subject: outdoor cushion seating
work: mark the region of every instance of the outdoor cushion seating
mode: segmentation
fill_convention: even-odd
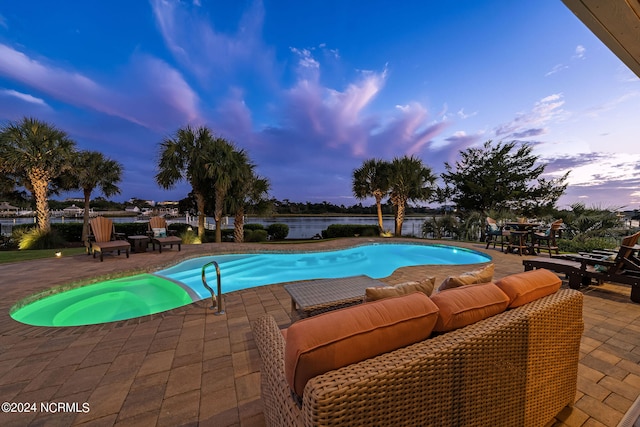
[[[403,296],[389,298],[323,314],[302,320],[293,324],[286,332],[285,363],[285,371],[287,383],[298,396],[302,396],[304,388],[308,380],[320,374],[426,339],[431,333],[438,317],[438,308],[427,296],[420,292]]]
[[[618,251],[611,260],[609,255],[604,255],[600,258],[592,256],[584,256],[577,254],[570,256],[548,258],[544,257],[537,257],[529,259],[523,261],[525,271],[542,268],[561,273],[566,274],[569,280],[569,286],[574,289],[589,285],[593,279],[602,282],[611,282],[632,285],[630,300],[640,303],[640,260],[636,254],[638,241],[640,237],[640,232],[624,237]]]
[[[500,288],[510,299],[509,308],[515,308],[543,297],[554,293],[560,289],[562,283],[559,277],[548,270],[541,269],[505,277],[495,282],[496,286]]]
[[[124,250],[128,259],[131,247],[128,241],[124,240],[115,239],[116,234],[113,221],[104,217],[95,217],[90,222],[90,226],[92,234],[87,243],[88,253],[92,253],[95,259],[97,251],[100,255],[100,260],[102,263],[104,252],[110,252],[117,251],[118,255]]]
[[[352,356],[360,350],[359,360],[347,365],[311,376],[304,387],[299,401],[300,383],[291,387],[287,379],[287,354],[291,330],[296,327],[298,335],[321,349],[326,337],[347,322],[354,310],[380,303],[429,298],[420,293],[365,304],[327,313],[312,319],[317,330],[305,330],[310,323],[296,322],[284,333],[273,316],[265,315],[253,323],[253,333],[261,359],[261,387],[266,426],[355,425],[485,426],[490,425],[545,426],[567,405],[573,404],[576,394],[580,341],[583,330],[582,307],[583,295],[576,290],[563,289],[450,332],[436,333],[413,344],[403,346],[375,356],[370,355],[366,347],[350,346],[348,351]],[[547,282],[557,283],[557,276],[541,270],[532,275],[523,273],[511,277],[510,286],[523,295],[534,284],[551,292]],[[448,290],[436,294],[442,298],[456,299],[450,296],[486,287],[501,300],[503,307],[516,300],[505,294],[496,286],[486,284]],[[351,330],[346,333],[359,334],[357,322],[349,322]],[[360,329],[369,331],[370,321]],[[367,345],[373,345],[379,340],[370,340]],[[425,303],[425,312],[431,311]]]
[[[510,301],[509,297],[503,292],[494,283],[483,283],[463,286],[445,290],[432,296],[432,300],[439,307],[439,315],[434,330],[438,332],[446,332],[466,326],[500,313],[506,309]]]
[[[149,223],[149,228],[148,232],[152,245],[152,250],[156,251],[154,246],[158,245],[159,253],[162,253],[163,246],[168,246],[173,249],[173,245],[177,245],[179,252],[181,249],[182,239],[179,237],[172,234],[168,229],[167,223],[165,219],[161,217],[151,217]]]

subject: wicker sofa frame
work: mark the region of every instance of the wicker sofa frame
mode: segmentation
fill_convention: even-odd
[[[460,329],[312,378],[305,387],[301,405],[297,405],[285,380],[284,365],[285,341],[273,316],[263,316],[254,324],[253,333],[262,359],[261,382],[265,418],[267,426],[327,426],[331,425],[396,426],[537,426],[548,424],[565,406],[573,404],[576,392],[580,341],[583,330],[582,306],[583,296],[576,290],[564,289],[553,294]]]

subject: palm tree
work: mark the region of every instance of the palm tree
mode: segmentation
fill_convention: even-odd
[[[36,215],[38,227],[41,232],[48,233],[50,229],[50,215],[48,201],[48,197],[51,191],[55,191],[53,182],[71,167],[72,158],[75,153],[75,142],[70,139],[65,132],[58,129],[53,125],[31,118],[24,117],[21,122],[11,122],[0,129],[0,171],[9,175],[13,175],[32,195],[36,204]]]
[[[187,126],[178,130],[174,136],[163,139],[160,145],[160,158],[158,164],[158,172],[155,177],[156,182],[162,187],[166,189],[172,188],[176,183],[184,179],[190,183],[196,202],[198,213],[198,236],[202,240],[204,236],[205,212],[205,196],[210,187],[206,165],[207,161],[205,154],[212,149],[214,139],[210,130],[203,126],[196,129]]]
[[[424,201],[430,199],[434,191],[436,177],[432,172],[430,168],[425,166],[419,158],[412,156],[405,156],[401,158],[394,158],[390,167],[389,179],[390,199],[395,208],[395,235],[399,238],[402,234],[402,227],[407,201]]]
[[[246,165],[248,162],[248,158],[244,150],[238,150],[229,142],[223,138],[215,138],[212,142],[210,149],[205,152],[203,157],[205,162],[204,166],[207,178],[211,184],[214,190],[214,218],[216,225],[215,241],[218,243],[222,241],[221,226],[222,217],[224,210],[226,197],[232,185],[235,181],[243,178],[247,174]]]
[[[390,164],[384,160],[376,159],[370,159],[365,161],[361,167],[353,171],[353,193],[357,199],[364,199],[368,197],[374,197],[376,202],[378,221],[381,233],[384,230],[383,225],[381,202],[383,197],[387,195],[389,188],[389,170]]]
[[[72,174],[74,182],[73,186],[83,190],[84,200],[84,207],[82,241],[86,243],[88,234],[90,204],[91,194],[95,188],[99,188],[106,198],[120,193],[120,189],[116,184],[121,181],[123,166],[116,161],[105,157],[102,153],[95,151],[80,151],[74,159]]]
[[[244,242],[244,218],[247,208],[251,206],[257,206],[259,210],[265,210],[265,197],[268,193],[270,186],[268,179],[257,176],[254,171],[254,165],[248,162],[247,169],[241,175],[242,177],[234,182],[228,192],[227,197],[227,207],[230,212],[234,212],[234,242]]]

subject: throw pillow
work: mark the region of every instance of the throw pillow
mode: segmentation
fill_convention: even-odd
[[[550,271],[545,269],[537,269],[504,277],[495,283],[503,292],[509,296],[510,302],[509,307],[514,308],[556,292],[560,287],[562,283],[559,277]]]
[[[607,265],[595,264],[594,267],[597,272],[606,273],[608,272],[609,268],[609,266]],[[601,260],[611,262],[615,261],[617,256],[613,254],[609,256],[604,256]]]
[[[395,350],[423,340],[429,337],[438,317],[438,310],[435,304],[426,296],[418,291],[409,295],[386,299],[333,311],[299,321],[291,325],[286,332],[285,357],[285,375],[288,385],[298,396],[302,396],[306,383],[315,376]]]
[[[485,283],[491,282],[493,279],[495,265],[492,263],[481,269],[464,273],[459,276],[450,276],[445,279],[438,288],[438,292],[443,290],[472,284]]]
[[[392,286],[369,287],[365,291],[365,302],[369,302],[391,297],[406,295],[415,292],[421,292],[428,296],[432,295],[435,283],[435,277],[430,277],[421,281],[406,282]]]
[[[154,237],[159,238],[165,237],[167,236],[165,228],[152,228],[152,229],[154,236]]]
[[[505,311],[510,301],[508,296],[493,283],[485,283],[483,284],[467,285],[443,291],[432,296],[432,301],[439,307],[439,316],[433,331],[446,332],[463,327]]]

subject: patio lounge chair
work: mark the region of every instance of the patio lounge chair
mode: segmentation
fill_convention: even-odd
[[[126,256],[128,259],[130,252],[130,243],[124,240],[117,240],[113,221],[104,217],[95,217],[90,222],[90,226],[92,234],[88,242],[88,253],[92,253],[94,258],[96,257],[96,252],[100,252],[100,261],[103,262],[103,253],[117,251],[119,256],[122,250],[126,251]]]
[[[600,258],[593,256],[574,255],[570,256],[548,258],[544,257],[537,257],[529,259],[523,261],[525,271],[535,269],[544,268],[567,275],[570,287],[574,289],[589,285],[593,279],[602,282],[611,282],[632,285],[630,300],[640,303],[640,260],[636,254],[638,241],[640,237],[640,231],[623,239],[617,254],[610,256],[605,254]]]
[[[158,245],[159,253],[162,253],[162,246],[169,246],[173,249],[173,245],[177,245],[180,252],[182,240],[180,237],[174,235],[170,235],[171,233],[168,229],[166,220],[161,217],[151,217],[149,223],[149,237],[151,238],[152,248],[155,252],[155,246]]]

